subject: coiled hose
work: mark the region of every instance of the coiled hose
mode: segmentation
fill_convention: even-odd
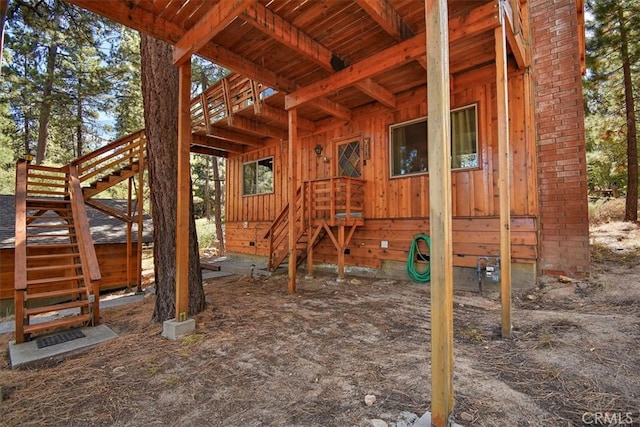
[[[427,234],[418,234],[413,240],[410,249],[406,267],[409,278],[413,281],[419,283],[425,283],[430,282],[430,262],[424,272],[418,272],[415,268],[416,253],[419,260],[429,261],[430,257],[429,255],[431,251],[430,238]],[[420,250],[419,245],[419,240],[424,240],[427,245],[429,253],[424,255]]]

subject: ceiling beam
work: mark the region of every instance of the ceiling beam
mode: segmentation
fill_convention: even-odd
[[[425,34],[423,33],[369,57],[364,60],[326,78],[311,84],[285,96],[285,106],[287,110],[321,97],[353,85],[366,79],[386,71],[403,65],[414,60],[420,56],[426,56]]]
[[[192,145],[207,147],[218,149],[226,151],[233,153],[243,153],[247,151],[246,146],[228,141],[223,139],[212,136],[206,135],[192,134]]]
[[[404,20],[387,0],[356,0],[356,2],[382,29],[398,41],[402,41],[415,36],[415,32]],[[426,61],[426,57],[420,57],[416,60],[423,68],[427,69]]]
[[[400,66],[417,59],[426,57],[426,35],[422,33],[400,43],[330,76],[307,86],[285,96],[285,108],[288,110],[354,84],[377,74]],[[470,37],[497,28],[500,24],[500,10],[498,0],[494,0],[484,5],[476,8],[465,15],[452,18],[448,21],[449,33],[449,43],[454,43],[466,37]]]
[[[263,141],[258,137],[251,136],[239,133],[229,129],[223,128],[216,126],[210,126],[210,128],[207,132],[207,136],[211,136],[222,140],[226,140],[230,142],[246,145],[254,147],[259,147],[264,145]]]
[[[318,42],[310,36],[261,4],[256,3],[243,12],[241,18],[256,28],[287,47],[295,51],[331,73],[342,70],[349,65],[326,47]],[[392,109],[396,107],[396,97],[392,92],[372,80],[368,79],[355,84],[361,91]]]
[[[502,19],[506,19],[506,37],[519,69],[524,69],[530,65],[529,56],[524,42],[521,33],[516,34],[515,27],[513,20],[513,11],[502,7]]]
[[[326,98],[318,98],[309,103],[315,107],[338,119],[346,121],[351,121],[352,115],[351,110],[348,109],[339,104],[332,101]],[[285,100],[286,103],[286,97]]]
[[[65,0],[71,3],[117,22],[163,41],[174,46],[183,37],[186,32],[183,28],[142,9],[136,7],[131,4],[118,1],[72,0]],[[293,82],[285,77],[264,68],[210,41],[196,52],[203,57],[248,78],[253,79],[280,92],[289,93],[295,90],[298,86]]]
[[[358,5],[386,32],[398,41],[402,41],[415,36],[415,32],[410,27],[397,12],[388,2],[387,0],[355,0]]]
[[[229,154],[228,152],[214,149],[209,147],[205,147],[196,145],[191,145],[190,150],[191,153],[220,157],[224,158],[228,158]]]
[[[154,37],[174,46],[187,32],[182,28],[168,21],[130,4],[118,1],[72,0],[65,0],[71,3],[131,28]],[[259,82],[266,86],[286,94],[293,92],[297,89],[297,83],[279,74],[265,68],[212,42],[208,42],[197,51],[200,56],[239,74]],[[309,105],[316,105],[315,100]]]
[[[236,115],[234,118],[233,127],[262,138],[268,137],[277,139],[288,140],[288,132],[284,130],[255,121]]]
[[[264,103],[261,108],[262,108],[261,112],[257,115],[261,118],[274,121],[280,123],[284,125],[288,125],[288,115],[286,111],[276,107]],[[305,131],[309,131],[313,132],[315,129],[315,123],[308,119],[298,116],[298,128]]]
[[[249,7],[253,0],[220,0],[191,28],[185,33],[175,46],[173,57],[174,64],[177,66],[182,64],[193,54],[201,48],[220,32],[244,10]]]

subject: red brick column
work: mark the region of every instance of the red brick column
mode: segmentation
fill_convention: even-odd
[[[533,0],[529,3],[533,56],[535,119],[537,149],[540,219],[539,266],[540,274],[563,274],[573,276],[582,276],[589,272],[589,242],[586,158],[582,88],[582,79],[578,45],[576,0]]]

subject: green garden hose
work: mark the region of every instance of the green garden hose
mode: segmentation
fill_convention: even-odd
[[[429,255],[431,251],[430,238],[427,234],[418,234],[413,240],[409,252],[407,263],[407,274],[412,281],[419,283],[425,283],[430,282],[430,262],[427,266],[426,270],[423,272],[417,272],[414,265],[416,258],[416,252],[419,260],[429,261]],[[427,245],[429,253],[425,254],[421,253],[419,246],[419,240],[424,240]]]

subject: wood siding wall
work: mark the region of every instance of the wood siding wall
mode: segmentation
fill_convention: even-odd
[[[365,107],[355,111],[351,123],[301,138],[298,175],[304,180],[335,176],[336,144],[345,140],[371,138],[370,158],[363,167],[363,178],[366,182],[364,215],[367,223],[355,233],[347,262],[352,265],[379,266],[379,261],[384,259],[404,261],[413,236],[422,232],[428,233],[429,201],[428,174],[390,178],[389,126],[425,116],[427,109],[425,87],[400,95],[397,111],[393,111],[378,105]],[[497,184],[497,129],[495,72],[493,66],[487,66],[470,73],[453,77],[452,109],[477,103],[479,168],[452,171],[454,231],[454,250],[458,255],[456,264],[462,266],[476,265],[475,255],[497,255],[499,202]],[[227,247],[230,252],[267,255],[267,243],[263,238],[270,223],[287,203],[287,141],[273,143],[261,150],[228,159]],[[511,173],[511,213],[517,218],[513,237],[514,259],[531,263],[536,260],[538,203],[536,189],[536,156],[532,117],[530,74],[512,72],[509,78],[509,97],[512,168]],[[242,196],[242,163],[274,155],[275,177],[275,193],[267,195]],[[316,259],[335,263],[335,250],[329,241],[320,243]],[[323,156],[317,157],[313,149],[318,143],[324,147]],[[390,246],[387,250],[380,249],[380,240],[388,240]],[[462,258],[473,255],[473,260]],[[328,164],[322,160],[326,155]]]

